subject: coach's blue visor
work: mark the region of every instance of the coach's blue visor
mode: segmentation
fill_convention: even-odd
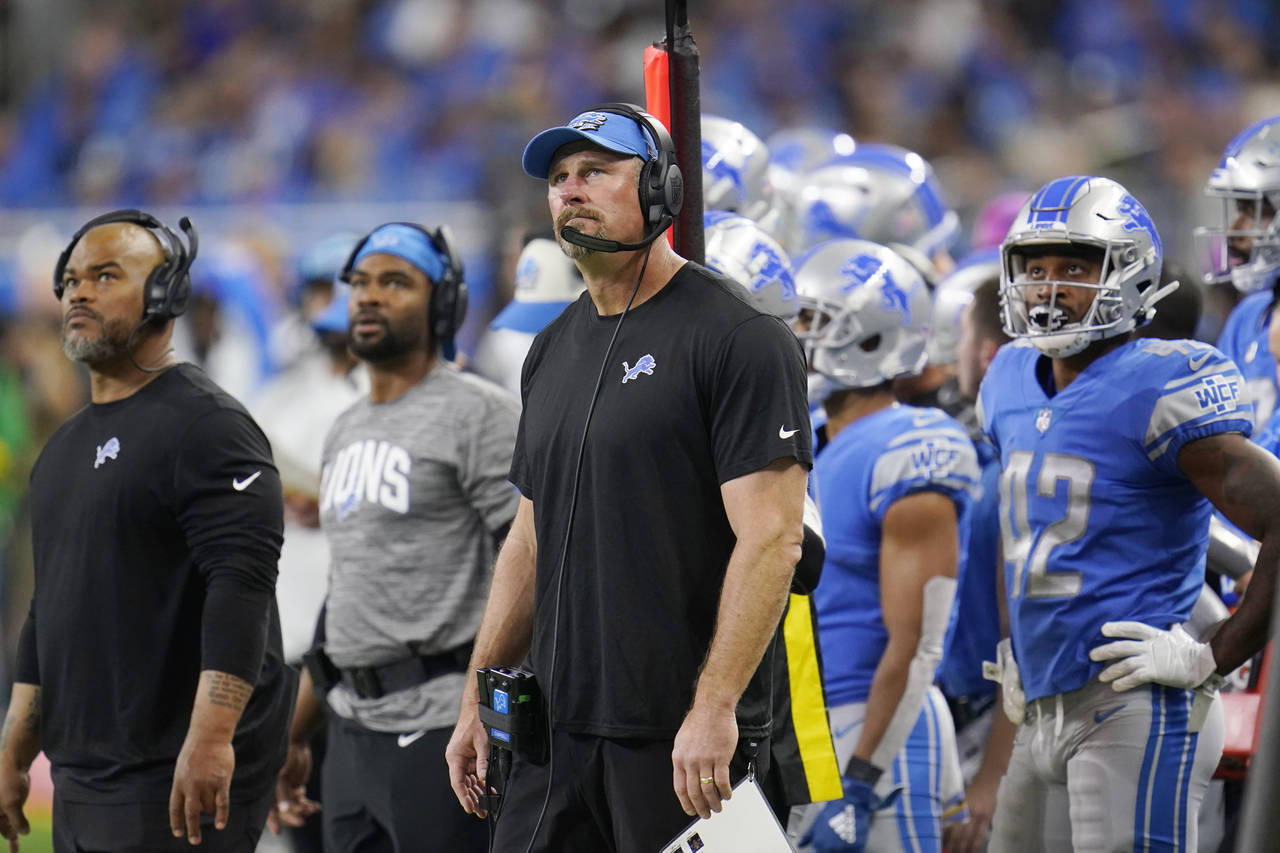
[[[608,150],[649,159],[655,151],[637,121],[623,115],[600,111],[588,111],[577,116],[565,126],[551,128],[540,133],[530,141],[523,152],[522,165],[525,172],[535,178],[546,179],[556,151],[564,145],[578,141],[585,140]]]

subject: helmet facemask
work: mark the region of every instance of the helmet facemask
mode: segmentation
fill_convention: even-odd
[[[1209,185],[1205,193],[1221,200],[1221,227],[1198,227],[1194,233],[1206,283],[1215,284],[1230,282],[1240,293],[1247,294],[1274,286],[1280,271],[1280,191],[1249,190],[1220,188]],[[1232,263],[1231,241],[1245,239],[1251,242],[1247,257],[1237,264]],[[1248,217],[1251,227],[1243,228],[1234,227],[1243,213]]]
[[[1013,337],[1026,339],[1051,358],[1065,358],[1079,353],[1096,341],[1126,334],[1154,317],[1154,304],[1177,287],[1176,281],[1160,288],[1162,253],[1158,234],[1144,208],[1122,186],[1107,178],[1072,176],[1053,180],[1029,199],[1013,223],[1001,249],[1001,302],[1005,333]],[[1027,273],[1029,260],[1046,255],[1088,258],[1100,268],[1096,282],[1069,280],[1029,280]],[[1066,318],[1059,302],[1065,288],[1092,291],[1093,298],[1078,320]]]

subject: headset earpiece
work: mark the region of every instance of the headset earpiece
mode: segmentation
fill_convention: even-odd
[[[191,292],[190,268],[198,250],[198,235],[189,218],[183,217],[180,221],[180,226],[189,239],[185,247],[178,235],[152,215],[136,209],[122,209],[103,214],[90,220],[79,228],[59,257],[55,268],[53,287],[55,297],[60,301],[64,292],[63,276],[72,251],[85,234],[100,226],[116,223],[130,223],[146,229],[156,237],[165,258],[148,276],[143,288],[144,304],[143,319],[165,322],[185,312]]]
[[[655,154],[647,159],[641,170],[639,185],[639,201],[649,229],[660,226],[665,218],[674,221],[682,206],[684,190],[683,175],[676,161],[675,145],[665,126],[653,116],[636,105],[623,102],[595,105],[590,110],[622,115],[636,122],[654,146]]]

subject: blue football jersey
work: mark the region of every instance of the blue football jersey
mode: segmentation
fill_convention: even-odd
[[[976,447],[980,469],[980,479],[968,516],[968,544],[964,570],[957,587],[953,623],[939,675],[939,685],[951,699],[965,699],[974,702],[995,694],[996,684],[983,678],[982,661],[995,661],[1000,634],[996,581],[999,529],[997,508],[1000,464],[989,444],[982,442]]]
[[[917,491],[938,491],[955,500],[959,522],[961,563],[967,548],[967,510],[979,475],[975,449],[963,427],[941,410],[896,405],[856,420],[833,438],[815,460],[814,473],[822,499],[821,510],[827,547],[822,577],[815,594],[824,677],[830,706],[865,700],[888,638],[881,612],[879,587],[881,524],[892,503]]]
[[[1272,303],[1275,297],[1273,291],[1269,288],[1247,296],[1238,303],[1227,318],[1217,342],[1217,347],[1236,364],[1244,379],[1249,398],[1254,403],[1254,425],[1260,428],[1274,412],[1277,398],[1276,376],[1277,364],[1269,349],[1268,340]]]
[[[1273,412],[1270,418],[1255,434],[1255,442],[1276,456],[1280,456],[1280,409]]]
[[[1026,696],[1031,699],[1077,689],[1093,679],[1104,664],[1090,662],[1088,650],[1105,641],[1099,630],[1106,621],[1135,620],[1162,629],[1187,620],[1203,583],[1210,504],[1180,471],[1176,457],[1187,441],[1229,431],[1250,435],[1254,416],[1238,368],[1217,349],[1197,341],[1132,340],[1099,357],[1066,388],[1050,397],[1036,375],[1042,354],[1022,341],[1001,348],[980,388],[979,409],[985,433],[996,449],[1002,465],[999,513],[1012,640]]]

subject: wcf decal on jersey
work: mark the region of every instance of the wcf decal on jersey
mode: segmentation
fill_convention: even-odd
[[[646,354],[639,359],[633,367],[626,361],[623,362],[624,372],[622,383],[625,384],[629,381],[637,379],[640,374],[652,375],[656,366],[656,362],[654,358],[651,354]]]
[[[1222,413],[1236,408],[1239,394],[1238,381],[1219,375],[1205,377],[1202,381],[1202,387],[1194,389],[1195,398],[1202,410],[1212,409],[1216,413]]]
[[[923,444],[912,450],[910,456],[913,469],[917,472],[924,472],[928,480],[946,476],[953,468],[959,456],[959,451],[953,444],[947,441],[926,440]]]

